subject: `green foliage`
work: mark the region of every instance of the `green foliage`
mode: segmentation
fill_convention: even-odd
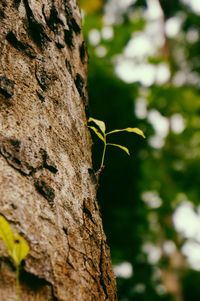
[[[122,132],[127,132],[134,133],[143,137],[144,139],[145,137],[143,131],[137,128],[132,128],[130,127],[122,129],[117,129],[107,132],[106,131],[106,127],[104,122],[100,120],[95,119],[91,117],[90,117],[88,121],[90,124],[91,122],[94,123],[97,127],[97,128],[93,126],[89,125],[88,127],[97,135],[99,139],[103,141],[104,145],[101,162],[100,169],[103,168],[104,164],[106,150],[107,146],[113,146],[119,148],[125,152],[129,155],[130,155],[129,149],[126,147],[125,146],[113,143],[108,143],[107,140],[107,136],[115,133]]]
[[[127,279],[117,276],[119,300],[136,301],[172,301],[177,300],[167,289],[162,277],[158,276],[161,271],[170,268],[171,257],[163,252],[165,243],[171,242],[180,256],[188,238],[178,232],[173,222],[174,214],[177,207],[185,201],[190,204],[194,211],[199,212],[199,202],[200,188],[199,184],[200,156],[200,107],[199,94],[200,70],[199,57],[200,41],[199,34],[200,22],[199,13],[191,1],[176,0],[172,1],[158,1],[162,15],[160,24],[151,14],[153,10],[152,1],[141,0],[131,1],[131,5],[125,9],[120,9],[125,1],[118,5],[119,1],[109,0],[105,2],[105,15],[100,14],[86,15],[84,26],[85,33],[88,43],[90,59],[89,66],[89,82],[90,116],[97,116],[108,125],[107,133],[113,129],[124,129],[128,123],[132,128],[136,124],[144,130],[147,137],[141,144],[136,134],[131,140],[126,133],[116,137],[119,145],[124,145],[131,150],[134,146],[134,156],[120,160],[121,153],[117,152],[112,156],[115,150],[110,147],[109,164],[101,178],[101,184],[98,191],[98,199],[101,204],[103,223],[111,250],[113,264],[128,262],[133,266],[134,275]],[[118,67],[122,61],[130,63],[133,73],[137,73],[140,66],[149,65],[154,69],[163,64],[169,68],[170,77],[166,81],[162,81],[162,74],[157,74],[157,79],[146,85],[141,81],[122,81]],[[199,285],[200,270],[192,276],[188,276],[181,284],[181,279],[178,285],[182,286],[184,301],[200,299]],[[97,158],[102,155],[101,148],[103,137],[101,130],[92,124],[98,137],[94,137],[93,156],[93,164],[97,170],[99,163]],[[143,38],[149,37],[154,50],[143,57],[143,44],[138,49],[138,57],[136,51],[137,47],[135,39],[138,35]],[[151,251],[145,253],[144,248],[147,241],[163,254],[158,261],[153,263],[149,259]],[[98,29],[99,43],[92,43],[90,34],[93,29]],[[109,2],[113,3],[110,13],[116,19],[104,19]],[[103,32],[108,26],[113,33],[111,38],[105,39]],[[179,27],[176,33],[167,29],[174,28],[176,23]],[[99,55],[98,49],[104,47],[104,56]],[[107,137],[111,143],[115,144],[114,136]],[[150,74],[143,71],[143,77],[147,79]],[[176,275],[178,280],[182,273],[181,268]],[[169,128],[162,133],[163,123]],[[132,71],[126,69],[121,69],[124,73]],[[163,285],[163,292],[158,288]],[[191,298],[191,290],[195,297]],[[154,142],[161,141],[161,145]],[[181,130],[181,119],[183,126]]]
[[[20,287],[19,284],[19,270],[21,262],[25,259],[29,252],[29,246],[26,240],[20,235],[16,232],[13,231],[10,225],[3,216],[0,215],[0,237],[5,245],[6,249],[16,268],[16,290],[17,300],[19,300]]]

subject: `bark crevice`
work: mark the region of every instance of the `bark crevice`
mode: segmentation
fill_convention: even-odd
[[[28,0],[23,0],[24,2],[24,8],[25,6],[28,22],[28,29],[30,36],[35,43],[37,45],[42,48],[46,46],[47,42],[50,42],[51,40],[48,36],[46,32],[45,33],[45,28],[43,24],[36,20],[36,19],[30,5]]]

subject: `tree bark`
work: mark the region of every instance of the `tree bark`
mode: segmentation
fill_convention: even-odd
[[[96,187],[95,178],[92,173],[91,150],[91,140],[88,132],[85,111],[87,104],[87,54],[81,31],[81,16],[75,0],[0,0],[0,212],[9,222],[28,242],[30,246],[30,253],[26,259],[20,272],[21,300],[37,300],[80,301],[117,300],[115,289],[115,282],[111,266],[109,253],[96,200]],[[0,300],[16,300],[15,285],[15,270],[1,242],[0,243]]]

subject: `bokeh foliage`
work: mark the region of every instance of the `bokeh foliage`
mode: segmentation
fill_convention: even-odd
[[[128,134],[118,135],[117,141],[131,150],[132,156],[128,157],[120,151],[109,149],[106,158],[106,167],[102,175],[98,195],[104,225],[111,251],[113,264],[117,265],[123,262],[128,262],[134,269],[131,277],[117,277],[119,301],[149,301],[164,300],[183,301],[196,300],[200,298],[199,285],[200,273],[191,268],[182,251],[182,247],[188,238],[176,230],[173,220],[175,210],[184,202],[190,203],[194,211],[198,212],[200,189],[200,82],[200,58],[199,54],[200,46],[199,32],[200,24],[200,14],[187,4],[187,1],[173,0],[147,1],[143,0],[133,1],[124,9],[120,8],[120,1],[81,0],[81,4],[84,10],[84,27],[89,53],[89,82],[90,116],[105,121],[109,130],[114,128],[137,127],[141,128],[147,137],[145,141],[136,136],[131,138]],[[124,56],[124,51],[134,35],[145,33],[149,21],[147,14],[151,1],[158,4],[162,13],[163,42],[157,46],[156,52],[147,56],[144,61],[152,66],[166,65],[169,71],[169,77],[165,80],[155,80],[147,84],[141,80],[136,80],[128,83],[122,80],[116,72],[117,62]],[[98,168],[102,150],[102,143],[94,136],[93,156],[94,170]],[[179,21],[179,30],[175,35],[166,34],[165,29],[175,19]],[[116,6],[115,18],[111,23],[106,17],[106,12],[111,1]],[[142,115],[137,113],[138,104],[141,98],[146,106]],[[106,27],[113,33],[107,38],[103,33]],[[162,133],[163,121],[167,127],[166,133]],[[133,58],[129,57],[130,63]],[[96,39],[92,39],[92,34]],[[149,75],[144,73],[144,77]]]

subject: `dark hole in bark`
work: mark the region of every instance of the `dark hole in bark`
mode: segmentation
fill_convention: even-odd
[[[78,73],[77,72],[76,77],[74,81],[77,89],[81,97],[84,95],[83,90],[84,84],[84,80],[82,76]]]
[[[22,42],[19,40],[17,38],[13,32],[11,30],[6,36],[6,40],[15,48],[18,50],[23,52],[28,56],[32,58],[35,58],[36,56],[35,52],[30,45],[27,44]]]
[[[13,81],[9,79],[5,76],[0,76],[0,93],[6,97],[7,98],[9,98],[13,96],[14,92],[14,81]]]
[[[72,48],[74,46],[73,43],[73,32],[70,30],[64,30],[64,35],[65,43],[66,43],[68,47]]]
[[[21,2],[21,0],[14,0],[13,3],[14,7],[17,9],[18,9]]]
[[[35,180],[34,184],[36,189],[41,195],[47,199],[50,205],[53,205],[53,202],[55,197],[55,193],[54,189],[47,184],[43,179],[39,179]]]
[[[85,58],[86,54],[86,46],[84,41],[83,41],[79,48],[80,54],[80,58],[82,63],[84,63]]]
[[[64,26],[64,25],[63,21],[59,18],[59,14],[54,4],[51,8],[50,13],[50,15],[48,19],[46,20],[47,24],[52,31],[57,32],[57,24],[60,24]]]
[[[58,172],[57,166],[55,164],[50,158],[46,150],[42,149],[40,149],[40,153],[42,154],[43,163],[43,167],[47,169],[51,172],[55,174]]]
[[[5,18],[5,14],[3,10],[0,10],[0,21],[4,19]]]
[[[47,35],[44,28],[43,24],[39,23],[35,18],[32,11],[30,6],[28,0],[24,0],[24,4],[26,11],[28,22],[28,28],[30,36],[35,43],[37,45],[40,47],[45,46],[47,42],[51,41],[49,37]]]

